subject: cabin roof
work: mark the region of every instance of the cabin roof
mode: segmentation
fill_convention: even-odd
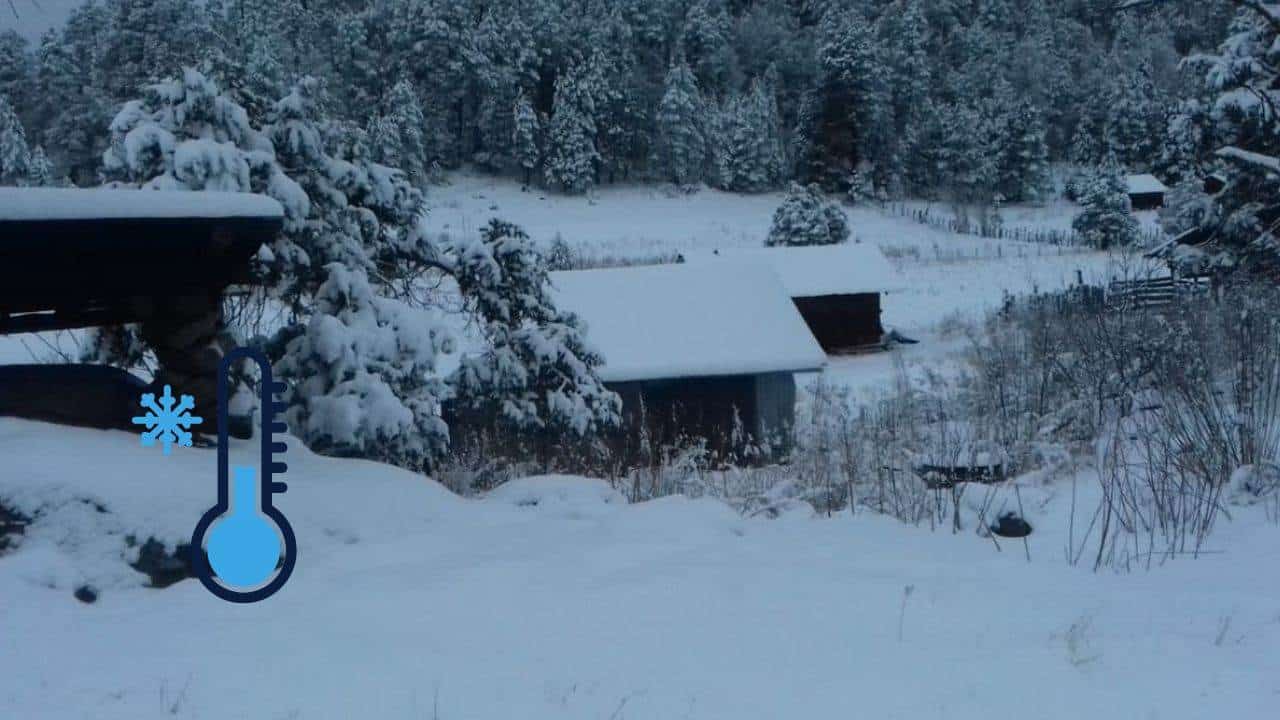
[[[898,272],[876,245],[870,243],[848,242],[836,245],[762,248],[729,248],[705,251],[691,251],[682,255],[686,262],[696,264],[719,260],[728,260],[758,262],[770,267],[777,275],[789,296],[794,298],[896,291],[903,288],[903,281]]]
[[[1138,174],[1126,176],[1127,193],[1131,195],[1136,194],[1146,194],[1165,193],[1168,189],[1160,180],[1153,175],[1149,174]]]
[[[159,219],[283,218],[283,208],[277,201],[265,196],[245,193],[221,192],[158,191],[127,189],[9,188],[0,188],[0,221],[35,222],[39,221]]]
[[[602,379],[609,382],[813,371],[823,368],[826,357],[776,277],[766,266],[755,263],[728,262],[699,265],[684,264],[557,272],[551,274],[554,296],[561,309],[573,312],[587,323],[587,342],[606,359],[599,372]]]

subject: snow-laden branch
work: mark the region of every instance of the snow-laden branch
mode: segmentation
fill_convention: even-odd
[[[1280,3],[1267,3],[1260,0],[1226,0],[1234,5],[1252,10],[1272,26],[1276,31],[1280,33]],[[1113,8],[1117,12],[1144,7],[1148,7],[1166,3],[1171,0],[1121,0]]]
[[[1280,175],[1280,158],[1249,151],[1235,147],[1225,147],[1218,150],[1215,154],[1220,158],[1258,168],[1273,174]]]

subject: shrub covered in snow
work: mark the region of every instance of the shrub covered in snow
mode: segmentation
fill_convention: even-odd
[[[774,213],[771,227],[765,245],[770,246],[797,246],[838,244],[848,241],[850,234],[847,218],[839,205],[825,199],[816,185],[801,185],[793,183],[783,202]]]

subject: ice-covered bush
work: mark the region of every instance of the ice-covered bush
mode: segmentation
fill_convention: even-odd
[[[782,203],[775,212],[766,242],[766,246],[802,246],[839,244],[848,241],[850,234],[847,218],[838,204],[825,199],[816,185],[802,185],[793,183]]]

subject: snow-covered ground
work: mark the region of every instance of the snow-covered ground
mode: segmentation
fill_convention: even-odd
[[[448,184],[429,189],[429,227],[443,233],[471,233],[496,216],[522,226],[535,240],[548,244],[559,238],[583,255],[599,259],[668,259],[685,250],[762,247],[782,193],[740,195],[705,188],[694,194],[680,194],[655,186],[605,187],[586,198],[564,196],[535,189],[525,192],[512,180],[465,173],[451,175]],[[999,306],[1006,296],[1058,290],[1079,282],[1100,283],[1119,273],[1117,261],[1107,254],[1080,248],[992,239],[948,233],[872,207],[845,207],[853,233],[860,241],[878,245],[900,271],[902,289],[883,297],[883,323],[923,343],[899,349],[906,363],[942,364],[964,346],[963,338],[943,337],[939,330],[960,321],[973,321]],[[831,359],[826,372],[828,380],[867,390],[885,386],[894,376],[894,357],[888,353]],[[1064,202],[1038,208],[1017,206],[1009,211],[1022,227],[1069,225],[1074,206]]]
[[[190,579],[157,591],[129,566],[142,540],[183,543],[215,493],[215,452],[177,448],[171,457],[138,446],[137,436],[0,418],[0,503],[35,518],[18,548],[0,557],[0,717],[45,718],[593,718],[984,718],[1014,714],[1038,718],[1261,718],[1273,716],[1280,693],[1280,575],[1280,529],[1260,507],[1232,507],[1209,541],[1209,553],[1129,574],[1097,573],[1064,560],[1097,504],[1096,480],[1084,469],[1075,483],[1021,480],[1021,504],[1035,531],[1027,542],[984,538],[973,532],[980,497],[966,502],[967,529],[958,534],[912,527],[866,513],[825,518],[800,509],[774,520],[742,518],[716,501],[669,498],[631,506],[600,481],[531,477],[474,500],[458,498],[424,477],[375,463],[317,457],[290,439],[288,492],[277,500],[298,534],[299,564],[287,587],[266,602],[245,606],[222,603]],[[945,369],[965,344],[952,321],[978,318],[1006,295],[1106,278],[1112,263],[1104,254],[951,235],[864,207],[849,211],[856,235],[885,249],[906,285],[885,299],[886,322],[925,341],[894,352],[833,359],[825,375],[867,392],[888,383],[899,362]],[[525,226],[536,240],[563,240],[598,256],[650,257],[692,248],[760,246],[779,195],[737,196],[710,191],[672,198],[652,188],[604,189],[588,200],[521,191],[511,182],[461,175],[431,193],[433,227],[441,232],[473,232],[494,214]],[[0,363],[75,351],[73,335],[0,339]],[[71,593],[85,584],[99,592],[95,604],[80,603]],[[248,463],[257,445],[242,441],[232,455]]]
[[[291,582],[273,599],[248,607],[221,602],[191,580],[157,591],[126,567],[128,533],[181,542],[213,498],[214,451],[182,448],[167,458],[127,433],[89,431],[0,418],[0,497],[39,518],[18,550],[0,559],[0,716],[19,718],[633,718],[985,718],[1017,713],[1039,718],[1270,718],[1280,689],[1280,584],[1280,530],[1253,509],[1236,509],[1211,543],[1218,553],[1130,575],[1097,574],[1064,563],[1067,490],[1024,489],[1035,531],[1027,544],[911,528],[874,516],[815,518],[801,511],[776,520],[744,519],[714,501],[673,498],[631,506],[599,482],[569,478],[527,478],[479,500],[463,501],[422,477],[372,463],[317,458],[290,442],[289,492],[278,501],[299,535],[299,561]],[[73,600],[72,589],[88,581],[101,592],[92,606]],[[251,462],[254,444],[239,443],[232,461]]]

